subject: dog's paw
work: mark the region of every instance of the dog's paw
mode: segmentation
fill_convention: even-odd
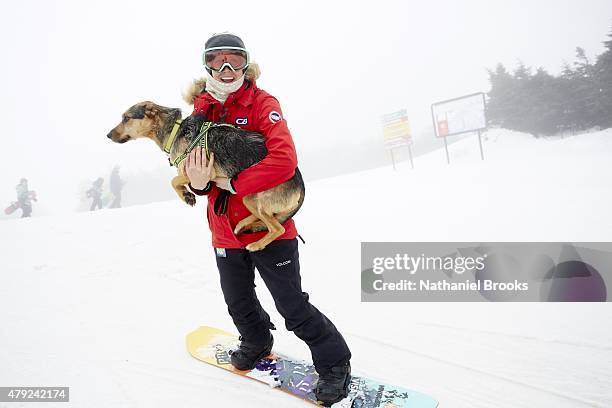
[[[186,190],[183,193],[183,201],[187,204],[191,206],[194,206],[196,203],[196,198],[194,194]]]
[[[249,228],[249,225],[245,225],[247,224],[241,226],[239,223],[235,228],[234,230],[234,234],[237,235],[243,232],[248,232]]]
[[[253,252],[258,251],[264,249],[266,245],[260,243],[260,241],[256,241],[247,245],[246,248],[248,251]]]

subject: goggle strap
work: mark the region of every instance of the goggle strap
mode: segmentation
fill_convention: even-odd
[[[244,48],[240,47],[226,46],[220,46],[218,47],[212,47],[204,50],[204,53],[211,51],[222,50],[239,50],[244,52],[248,55],[248,51]]]

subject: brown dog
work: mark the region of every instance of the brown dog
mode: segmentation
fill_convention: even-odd
[[[234,177],[241,171],[262,160],[267,154],[264,137],[257,133],[243,130],[231,125],[210,123],[202,116],[190,116],[181,121],[181,109],[167,108],[147,101],[136,104],[123,113],[122,122],[109,132],[107,137],[116,143],[124,143],[133,139],[148,138],[154,141],[168,156],[169,162],[177,167],[178,175],[172,179],[171,184],[181,199],[191,206],[195,205],[195,195],[188,190],[187,186],[189,182],[185,169],[185,156],[196,146],[206,146],[206,155],[215,154],[211,179],[218,177]],[[282,224],[296,213],[302,205],[306,193],[300,170],[296,168],[295,175],[289,180],[268,190],[244,196],[243,203],[252,214],[239,222],[234,229],[235,234],[268,230],[267,234],[259,240],[250,244],[245,248],[251,251],[261,250],[285,232]]]

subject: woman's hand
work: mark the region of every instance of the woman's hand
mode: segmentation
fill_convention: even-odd
[[[211,178],[214,160],[214,154],[211,153],[209,162],[206,158],[202,148],[195,148],[188,155],[185,169],[191,185],[194,189],[201,190],[206,188]]]

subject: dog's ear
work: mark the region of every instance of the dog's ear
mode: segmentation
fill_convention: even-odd
[[[148,118],[152,118],[158,116],[158,115],[160,112],[160,111],[155,105],[151,104],[148,104],[144,106],[144,113]]]
[[[143,106],[138,106],[138,105],[131,108],[130,107],[129,113],[132,118],[137,119],[143,119],[145,115],[145,107]]]

